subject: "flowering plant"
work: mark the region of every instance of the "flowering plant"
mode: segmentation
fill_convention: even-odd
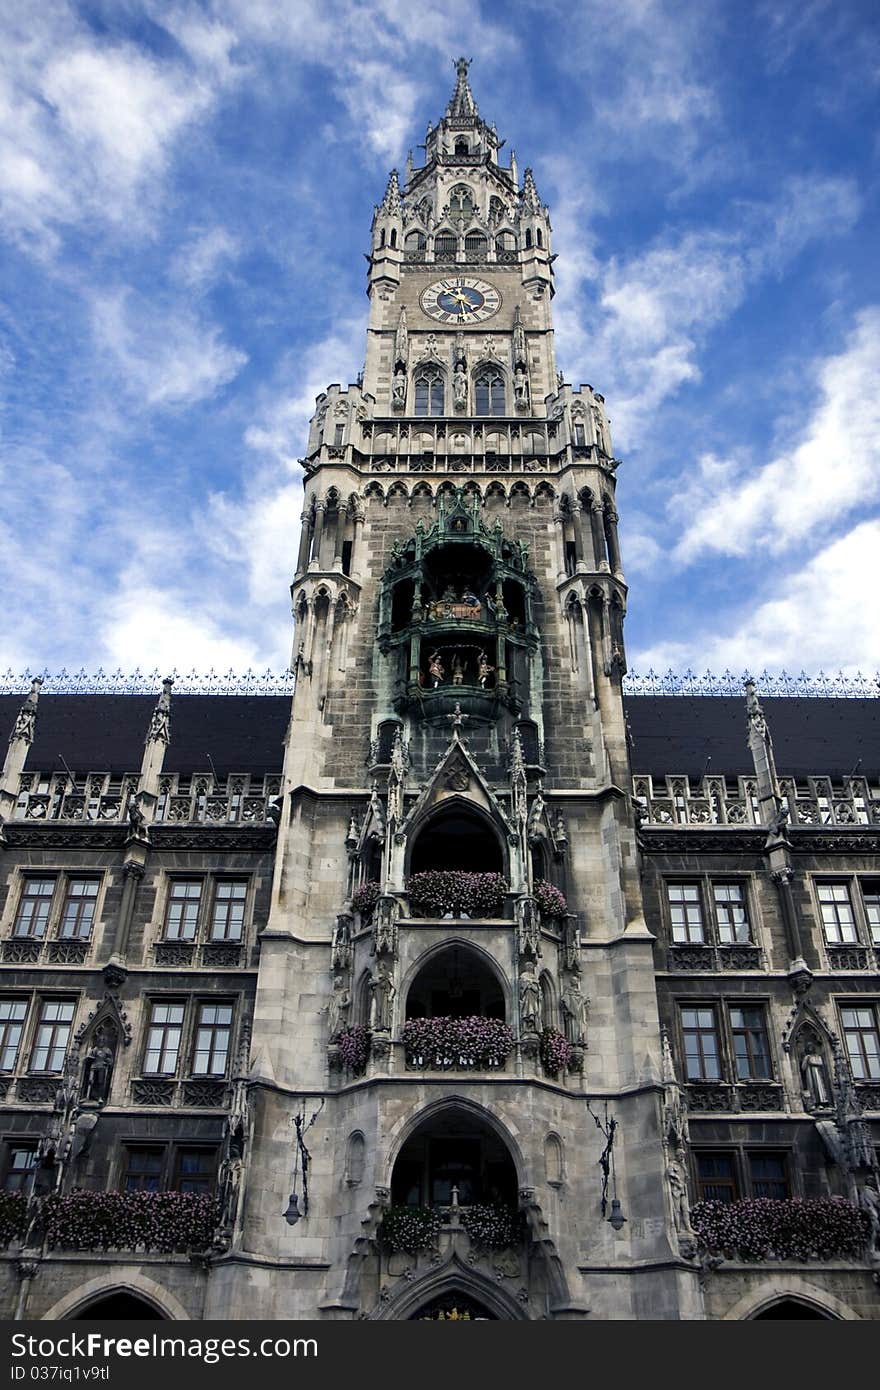
[[[395,1252],[402,1251],[414,1254],[421,1250],[432,1248],[436,1243],[440,1228],[440,1214],[431,1208],[403,1206],[390,1207],[384,1215],[380,1230],[382,1241],[388,1249]]]
[[[540,1045],[540,1057],[546,1072],[553,1077],[569,1068],[572,1058],[573,1050],[571,1045],[562,1033],[552,1028],[546,1028],[541,1032]]]
[[[209,1246],[220,1215],[218,1199],[213,1195],[175,1192],[101,1192],[77,1190],[66,1196],[52,1194],[43,1199],[42,1209],[48,1246],[72,1249],[142,1249],[165,1253],[203,1249]]]
[[[510,1027],[502,1020],[477,1016],[463,1018],[441,1017],[408,1019],[404,1025],[401,1035],[408,1065],[428,1069],[450,1069],[470,1067],[489,1069],[502,1066],[513,1047],[513,1036]]]
[[[707,1252],[743,1260],[788,1259],[830,1259],[836,1257],[860,1257],[868,1236],[868,1217],[856,1205],[842,1198],[824,1197],[812,1199],[784,1199],[757,1198],[734,1202],[706,1201],[696,1203],[691,1209],[691,1223]]]
[[[537,907],[543,918],[556,919],[563,917],[567,912],[567,903],[565,897],[559,889],[545,880],[538,880],[534,882],[533,895]]]
[[[360,885],[352,895],[351,902],[352,910],[366,917],[372,912],[381,894],[381,886],[379,882],[374,880],[369,880]]]
[[[518,1243],[521,1236],[521,1221],[520,1214],[512,1208],[498,1204],[486,1205],[477,1205],[461,1208],[461,1224],[474,1245],[487,1249],[506,1249]]]
[[[437,917],[454,916],[483,917],[497,915],[501,910],[507,890],[507,885],[502,875],[497,873],[473,873],[456,870],[448,871],[428,870],[411,875],[406,884],[411,906],[419,915]]]
[[[26,1208],[27,1204],[25,1194],[21,1192],[5,1192],[0,1192],[0,1246],[6,1247],[10,1241],[24,1237],[27,1226],[26,1215]]]
[[[339,1034],[336,1042],[344,1065],[356,1074],[364,1071],[370,1048],[370,1032],[364,1025],[355,1024]]]

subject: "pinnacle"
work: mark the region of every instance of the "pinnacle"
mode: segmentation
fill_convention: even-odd
[[[524,206],[533,211],[538,212],[542,210],[542,204],[535,185],[532,168],[526,168],[524,175],[524,182],[522,198]]]
[[[478,109],[473,97],[469,82],[468,72],[471,60],[461,57],[454,61],[457,74],[457,80],[455,90],[447,107],[446,118],[453,119],[474,117],[478,116]]]
[[[393,169],[390,173],[388,182],[380,208],[382,212],[393,214],[399,214],[401,210],[400,190],[397,169]]]

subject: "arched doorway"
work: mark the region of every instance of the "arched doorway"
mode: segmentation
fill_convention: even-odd
[[[406,1018],[475,1017],[505,1019],[505,1001],[503,988],[494,970],[482,956],[465,944],[454,943],[430,956],[415,976],[406,998]]]
[[[127,1290],[117,1290],[97,1299],[71,1315],[71,1320],[105,1321],[110,1320],[165,1320],[164,1316],[150,1303]]]
[[[409,868],[411,874],[428,870],[459,870],[469,872],[504,873],[504,858],[500,840],[486,817],[477,810],[458,802],[453,806],[435,813],[420,829],[412,849]]]
[[[496,1314],[490,1311],[486,1306],[462,1291],[452,1290],[432,1299],[410,1315],[409,1320],[497,1320]]]
[[[789,1297],[780,1299],[756,1313],[751,1320],[836,1320],[833,1315],[820,1309],[816,1306],[796,1298]]]
[[[495,1129],[478,1115],[461,1106],[452,1105],[429,1115],[408,1137],[399,1151],[392,1171],[391,1186],[392,1205],[439,1207],[451,1205],[456,1188],[458,1204],[463,1207],[481,1203],[516,1206],[518,1186],[516,1169],[509,1150]]]

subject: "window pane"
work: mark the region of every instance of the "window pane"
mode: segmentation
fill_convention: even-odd
[[[0,1071],[10,1071],[14,1069],[17,1060],[27,1008],[27,1000],[7,998],[0,1000]]]
[[[784,1155],[763,1155],[754,1153],[749,1155],[752,1196],[758,1198],[768,1198],[776,1200],[784,1200],[790,1195],[787,1177],[787,1168]]]
[[[159,1191],[161,1186],[161,1177],[164,1161],[165,1151],[164,1147],[133,1147],[126,1148],[126,1159],[122,1182],[123,1189],[129,1191]]]
[[[699,883],[669,883],[667,889],[672,929],[672,939],[674,943],[703,943],[705,938],[703,917]]]
[[[221,880],[216,885],[211,924],[211,939],[237,941],[241,940],[247,893],[247,880]]]
[[[744,887],[741,883],[731,882],[713,882],[713,894],[718,931],[718,937],[721,944],[748,943],[751,939],[745,903]]]
[[[853,908],[848,883],[822,883],[817,885],[817,893],[827,944],[833,944],[855,942],[857,938]]]
[[[194,1149],[182,1149],[177,1150],[174,1187],[180,1192],[201,1193],[210,1192],[213,1186],[216,1163],[216,1150]]]
[[[41,1006],[31,1062],[31,1068],[36,1071],[60,1072],[63,1067],[75,1006],[73,1001],[63,1000],[44,1000]]]
[[[9,1153],[9,1161],[3,1185],[6,1191],[21,1191],[27,1186],[29,1177],[36,1164],[36,1144],[10,1144]]]
[[[768,1042],[765,1029],[763,1007],[734,1007],[730,1009],[730,1016],[738,1081],[771,1076]]]
[[[184,1014],[184,1004],[177,1002],[167,1003],[154,1003],[152,1007],[144,1063],[144,1072],[150,1074],[173,1075],[177,1069]]]
[[[97,879],[71,878],[67,884],[62,912],[61,929],[60,933],[62,937],[81,939],[90,938],[92,928],[99,884]]]
[[[716,1080],[720,1078],[719,1046],[713,1008],[683,1008],[681,1014],[687,1080]]]
[[[173,880],[170,886],[165,925],[165,937],[170,940],[193,940],[196,936],[202,889],[202,880]]]
[[[734,1158],[732,1154],[714,1154],[698,1152],[696,1156],[699,1194],[701,1200],[729,1202],[736,1200],[737,1193]]]
[[[876,945],[880,945],[880,880],[865,880],[861,885],[864,905],[872,942]]]
[[[26,936],[40,938],[44,936],[55,885],[55,879],[51,878],[42,879],[32,878],[25,881],[13,929],[16,936]]]

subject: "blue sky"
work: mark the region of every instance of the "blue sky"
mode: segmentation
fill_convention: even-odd
[[[877,283],[880,27],[875,0],[646,0],[415,4],[400,0],[219,0],[215,3],[40,0],[40,5],[4,5],[0,22],[0,476],[6,601],[0,621],[0,668],[282,669],[290,654],[289,585],[299,526],[302,452],[315,395],[330,382],[353,380],[362,363],[366,307],[363,251],[388,172],[441,113],[454,84],[453,57],[471,56],[474,95],[550,203],[557,276],[557,353],[568,381],[589,381],[606,395],[618,454],[621,537],[631,594],[627,631],[630,668],[876,670],[880,643],[880,287]]]

